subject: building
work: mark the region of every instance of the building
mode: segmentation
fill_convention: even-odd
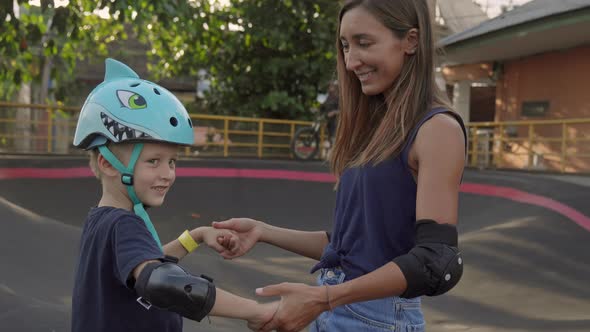
[[[440,40],[439,44],[445,51],[442,72],[446,82],[451,88],[455,107],[466,122],[485,121],[501,122],[519,120],[541,120],[590,118],[590,100],[588,90],[590,78],[590,0],[535,0],[467,30],[449,36]],[[533,155],[535,164],[546,161],[538,167],[551,170],[559,167],[547,156],[566,153],[560,150],[566,142],[579,142],[584,139],[590,139],[590,125],[564,127],[557,125],[544,128],[534,133],[535,138],[564,138],[553,143],[549,140],[541,147],[537,146]],[[588,166],[590,151],[584,144],[577,144],[570,152],[584,157],[568,161],[567,167],[573,170],[590,170]],[[504,132],[492,134],[507,137],[528,137],[530,128],[515,125],[502,127]],[[518,158],[506,155],[501,162],[519,168],[531,162],[530,158]],[[534,147],[523,144],[522,148],[532,151]],[[499,145],[494,149],[513,150]]]

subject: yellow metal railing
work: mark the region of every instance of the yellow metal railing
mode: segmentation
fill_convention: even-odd
[[[186,149],[186,155],[194,154],[195,147],[202,147],[197,151],[199,155],[219,155],[224,157],[239,156],[254,156],[259,158],[274,157],[287,157],[291,159],[290,144],[295,132],[299,127],[312,125],[309,121],[282,120],[262,118],[253,118],[230,116],[221,116],[196,114],[190,116],[197,125],[195,145]],[[199,129],[203,130],[203,127],[206,131],[207,139],[203,139]],[[216,146],[220,150],[215,150]]]
[[[481,122],[468,124],[469,139],[470,147],[468,153],[469,165],[473,167],[488,168],[507,168],[567,172],[590,172],[590,119],[564,119],[562,120],[510,121],[502,122]]]
[[[77,113],[79,109],[75,107],[70,107],[58,105],[21,104],[15,103],[0,102],[0,152],[16,152],[55,153],[55,142],[60,143],[67,140],[71,141],[70,137],[63,137],[68,131],[68,127],[72,127],[71,121],[69,119]]]
[[[467,125],[469,139],[468,164],[473,167],[486,168],[506,168],[568,172],[590,172],[590,119],[552,120],[491,122],[475,122]],[[195,141],[193,146],[185,148],[184,156],[199,156],[277,158],[291,158],[290,143],[296,130],[303,126],[309,126],[311,122],[212,115],[192,114],[191,117],[195,126]],[[75,154],[81,152],[71,146],[79,108],[56,105],[41,105],[0,102],[0,153],[57,154]],[[321,131],[321,142],[325,139],[324,130]]]
[[[247,156],[262,158],[291,158],[290,143],[296,130],[300,127],[312,125],[307,121],[301,121],[195,114],[190,114],[194,125],[195,137],[194,145],[185,148],[185,156],[208,156],[231,157]],[[43,105],[0,102],[0,153],[20,153],[37,154],[41,153],[56,154],[75,154],[81,152],[71,146],[75,129],[79,108],[56,105]],[[321,133],[321,140],[324,141],[324,129]]]

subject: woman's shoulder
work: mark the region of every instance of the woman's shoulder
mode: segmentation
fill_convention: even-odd
[[[457,147],[460,151],[464,152],[465,139],[465,133],[459,116],[450,111],[436,114],[426,121],[419,129],[414,143],[418,152],[422,150],[425,151],[448,151],[453,147]]]
[[[463,130],[462,120],[458,114],[452,111],[448,110],[441,110],[440,112],[433,115],[432,117],[425,121],[423,125],[420,129],[433,130],[440,130],[455,131],[459,130],[461,133]]]

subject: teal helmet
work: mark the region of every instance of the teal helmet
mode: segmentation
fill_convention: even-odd
[[[93,90],[87,98],[82,108],[78,121],[74,137],[74,146],[84,149],[91,149],[105,144],[109,141],[116,143],[127,141],[160,141],[182,145],[191,145],[194,141],[194,135],[192,122],[186,110],[180,101],[168,90],[154,83],[141,79],[134,71],[124,64],[113,59],[106,59],[106,71],[104,81]]]
[[[162,248],[158,234],[147,213],[145,207],[136,194],[133,185],[134,168],[143,147],[143,142],[150,141],[171,143],[181,145],[191,145],[194,141],[193,125],[187,111],[178,99],[170,92],[157,84],[141,79],[134,71],[124,64],[112,59],[106,59],[106,71],[104,81],[93,90],[87,98],[80,113],[73,142],[74,146],[87,150],[96,148],[121,174],[121,181],[126,187],[135,213],[142,218],[157,244]],[[124,165],[106,146],[109,141],[115,143],[130,141],[134,143],[133,150],[128,164]]]

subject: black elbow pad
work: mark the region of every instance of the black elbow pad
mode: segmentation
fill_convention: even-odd
[[[431,220],[419,220],[416,225],[416,245],[409,253],[395,258],[393,261],[399,266],[407,281],[407,288],[399,297],[410,298],[424,295],[433,296],[444,294],[455,286],[461,278],[463,271],[463,261],[458,246],[458,234],[455,226],[448,224],[439,224]]]
[[[200,322],[211,310],[215,302],[216,294],[216,290],[212,280],[204,276],[196,277],[190,274],[176,264],[168,262],[151,263],[145,266],[135,284],[135,289],[140,298],[137,300],[148,309],[152,305],[159,308],[174,312],[193,320]]]

